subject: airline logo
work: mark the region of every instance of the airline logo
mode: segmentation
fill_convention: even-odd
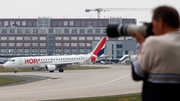
[[[25,60],[25,64],[34,64],[39,62],[40,61],[40,57],[39,59],[33,58],[35,59],[30,58],[32,59],[23,59]]]
[[[97,57],[100,57],[104,52],[106,40],[106,37],[103,38],[103,40],[102,38],[100,42],[93,53],[93,56],[91,56],[91,60],[92,62],[96,61]]]
[[[100,52],[103,47],[103,46],[106,47],[104,46],[106,42],[106,37],[104,37],[96,49],[93,53],[95,56],[99,56],[103,54],[97,55],[100,53],[98,52],[103,53],[104,53],[104,50],[101,51],[103,52]]]

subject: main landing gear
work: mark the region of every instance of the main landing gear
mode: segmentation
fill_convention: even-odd
[[[12,68],[15,70],[14,73],[17,73],[17,68]]]
[[[65,71],[61,68],[60,67],[59,72],[63,72]]]

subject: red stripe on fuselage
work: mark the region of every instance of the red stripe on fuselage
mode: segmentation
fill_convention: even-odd
[[[93,54],[97,56],[100,51],[105,43],[106,43],[106,38],[103,38],[103,39],[100,43],[96,49],[93,53]]]

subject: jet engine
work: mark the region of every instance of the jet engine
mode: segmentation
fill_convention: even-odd
[[[42,70],[42,68],[31,68],[32,71],[38,71]]]
[[[57,67],[54,65],[46,65],[45,69],[48,71],[53,72],[54,72],[54,69],[55,71]]]

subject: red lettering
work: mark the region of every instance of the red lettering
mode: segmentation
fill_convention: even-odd
[[[37,61],[37,64],[40,60],[39,58]]]
[[[33,63],[37,63],[37,59],[35,57]]]
[[[29,59],[25,59],[25,64],[28,63],[29,63]]]
[[[30,62],[30,64],[37,63],[41,60],[39,58],[38,61],[35,57],[34,59],[30,58],[32,59],[23,59],[25,60],[25,64],[29,64]]]
[[[29,59],[29,63],[32,64],[33,63],[33,59]]]

